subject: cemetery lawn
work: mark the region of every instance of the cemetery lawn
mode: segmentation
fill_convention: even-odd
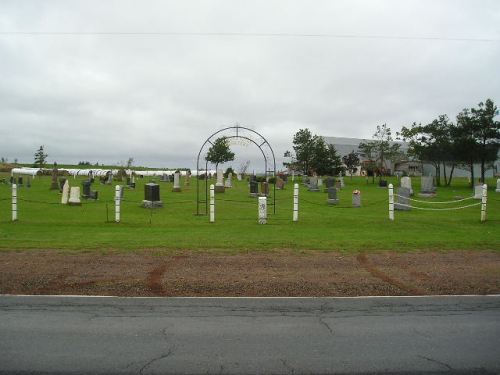
[[[327,194],[310,192],[301,184],[299,222],[292,222],[292,185],[287,185],[285,190],[276,191],[276,214],[272,213],[273,207],[269,206],[268,225],[257,224],[257,199],[249,197],[247,182],[234,181],[234,187],[216,196],[216,223],[210,224],[207,216],[196,216],[196,180],[192,178],[190,187],[185,187],[182,180],[183,192],[172,193],[172,184],[160,182],[161,195],[165,208],[152,210],[139,207],[144,195],[144,183],[149,182],[150,178],[136,179],[137,189],[125,189],[121,223],[114,223],[114,186],[93,183],[93,190],[99,191],[99,201],[85,201],[78,207],[60,205],[60,192],[50,190],[50,176],[32,179],[32,187],[19,187],[18,222],[11,222],[10,202],[11,188],[6,184],[0,184],[0,252],[48,249],[76,253],[111,251],[121,253],[141,251],[148,249],[174,254],[179,251],[184,251],[234,255],[262,251],[286,251],[299,254],[303,251],[357,253],[361,251],[391,251],[395,252],[449,250],[488,250],[500,253],[500,193],[495,193],[495,180],[488,180],[488,221],[480,223],[480,206],[451,211],[395,211],[395,222],[388,221],[388,205],[387,190],[360,178],[345,178],[346,186],[339,194],[340,203],[337,207],[326,205]],[[455,178],[452,187],[439,187],[436,201],[447,201],[459,196],[464,198],[473,195],[466,180]],[[361,190],[363,207],[351,208],[351,194],[354,189]],[[435,205],[417,204],[423,207],[455,207],[480,202],[475,199],[449,205]],[[80,186],[83,179],[69,177],[70,184]],[[413,190],[419,191],[419,178],[413,178]],[[395,177],[388,180],[398,186]]]

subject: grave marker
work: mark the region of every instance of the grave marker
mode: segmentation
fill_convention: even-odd
[[[328,196],[327,203],[331,205],[337,205],[339,202],[339,200],[337,196],[337,189],[334,187],[332,187],[328,189]]]
[[[70,194],[68,202],[69,205],[73,206],[77,206],[81,205],[80,194],[80,187],[71,187],[70,190]]]
[[[410,203],[410,198],[411,192],[409,188],[405,187],[400,187],[397,191],[397,203],[394,204],[394,209],[396,210],[407,211],[411,210]]]
[[[148,183],[144,185],[144,199],[142,202],[142,207],[147,208],[158,208],[163,207],[163,203],[160,198],[160,187],[158,184],[154,183]]]
[[[172,192],[181,192],[180,181],[180,174],[181,173],[177,172],[175,173],[174,174],[174,183],[173,187]]]

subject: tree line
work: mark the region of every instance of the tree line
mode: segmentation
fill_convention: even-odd
[[[498,114],[498,108],[490,98],[476,107],[463,109],[456,117],[456,122],[451,122],[447,115],[442,115],[428,124],[414,123],[408,127],[404,126],[394,139],[391,130],[386,124],[378,125],[371,140],[359,143],[357,152],[353,151],[341,159],[334,146],[325,142],[323,137],[312,134],[309,129],[300,129],[293,137],[293,154],[289,150],[283,155],[291,160],[283,164],[290,169],[309,175],[337,175],[347,170],[351,175],[360,164],[358,155],[364,157],[364,168],[373,175],[377,173],[381,177],[388,173],[387,162],[416,161],[434,166],[437,184],[440,185],[443,176],[445,185],[450,185],[455,167],[467,168],[471,175],[471,183],[474,183],[474,164],[480,163],[480,181],[484,182],[486,172],[497,159],[500,146],[500,122],[494,119]],[[408,152],[402,152],[401,144],[398,140],[406,142],[408,146]]]

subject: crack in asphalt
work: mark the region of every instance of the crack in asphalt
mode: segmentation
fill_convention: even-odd
[[[420,358],[427,360],[427,361],[435,363],[445,367],[450,371],[453,371],[454,369],[452,367],[445,363],[434,359],[429,357],[427,357],[420,355],[416,355]]]
[[[331,326],[326,322],[325,322],[323,317],[321,316],[319,316],[318,319],[319,323],[325,327],[326,327],[329,332],[333,337],[334,333],[334,332]]]
[[[144,371],[148,368],[154,363],[158,361],[162,360],[169,357],[170,356],[174,353],[175,346],[172,346],[168,351],[168,352],[161,355],[152,359],[145,364],[139,371],[139,375],[143,375]]]

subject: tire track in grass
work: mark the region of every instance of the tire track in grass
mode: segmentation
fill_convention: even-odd
[[[359,264],[363,266],[371,275],[385,282],[402,290],[406,292],[410,295],[423,295],[427,293],[425,291],[414,286],[405,284],[399,280],[392,277],[377,268],[369,260],[365,253],[361,253],[357,255],[357,260]]]

